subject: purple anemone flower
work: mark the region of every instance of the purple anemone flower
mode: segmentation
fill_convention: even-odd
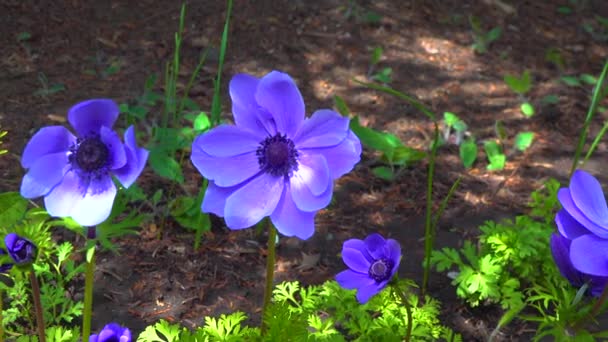
[[[284,73],[273,71],[260,79],[246,74],[239,74],[233,77],[229,86],[235,125],[221,125],[198,137],[193,143],[191,160],[201,174],[210,181],[202,205],[202,211],[212,213],[225,218],[227,226],[232,229],[242,229],[252,226],[268,215],[280,234],[306,239],[314,234],[314,217],[316,212],[329,204],[333,193],[333,181],[351,170],[360,159],[361,149],[360,141],[349,128],[349,120],[331,110],[318,110],[309,118],[305,118],[305,105],[300,92],[291,77]]]
[[[123,327],[116,323],[109,323],[101,330],[99,334],[92,334],[89,339],[90,342],[131,342],[132,339],[130,329]]]
[[[16,265],[22,266],[27,265],[32,263],[36,257],[37,248],[32,242],[20,236],[15,233],[10,233],[5,236],[5,246],[7,251],[9,255],[14,261]]]
[[[51,126],[40,129],[26,145],[21,161],[22,166],[28,170],[22,181],[20,193],[24,198],[44,197],[45,206],[49,214],[56,217],[71,217],[82,226],[92,226],[101,223],[109,216],[117,190],[112,178],[114,175],[126,189],[132,184],[143,170],[148,156],[148,151],[137,146],[133,126],[129,127],[124,134],[124,145],[117,134],[111,129],[119,114],[119,108],[114,101],[107,99],[94,99],[78,103],[69,110],[68,119],[79,137],[74,136],[69,130],[62,126]]]
[[[571,178],[569,187],[560,189],[558,193],[558,198],[563,208],[557,213],[555,221],[559,231],[562,236],[572,241],[570,248],[570,259],[574,267],[580,272],[596,276],[608,276],[608,208],[600,182],[586,171],[576,170]]]
[[[361,304],[366,303],[370,298],[384,289],[397,271],[399,266],[401,255],[401,248],[398,242],[393,239],[389,239],[385,240],[381,235],[374,233],[365,238],[365,240],[354,239],[350,239],[344,242],[342,250],[342,257],[344,262],[350,269],[343,271],[336,275],[336,280],[342,288],[351,289],[357,289],[356,297]]]
[[[6,273],[12,268],[13,264],[9,263],[5,263],[1,264],[0,262],[0,273]],[[7,253],[4,249],[0,248],[0,256],[5,255],[7,255]]]
[[[551,251],[555,262],[561,274],[575,287],[579,288],[586,283],[589,284],[589,293],[593,296],[597,297],[600,296],[603,290],[608,283],[608,277],[602,277],[585,274],[575,269],[570,260],[570,249],[571,241],[561,235],[553,233],[551,237],[550,242]]]

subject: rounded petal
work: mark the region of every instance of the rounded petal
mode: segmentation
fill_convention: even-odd
[[[226,187],[237,185],[253,177],[260,172],[259,162],[255,152],[248,153],[230,157],[217,157],[211,156],[199,148],[198,145],[193,145],[193,150],[191,155],[191,159],[194,165],[201,174],[206,178],[215,182],[217,186]]]
[[[336,179],[351,171],[360,160],[361,152],[361,143],[357,136],[349,130],[347,138],[337,145],[329,147],[310,149],[300,149],[301,155],[312,154],[312,153],[324,156],[328,164],[331,179],[335,180]]]
[[[580,170],[576,170],[572,176],[569,188],[572,199],[577,208],[583,213],[592,221],[604,227],[608,225],[608,209],[601,185],[597,179],[585,171]]]
[[[371,263],[368,259],[365,252],[359,249],[350,248],[343,244],[342,257],[345,264],[351,269],[357,272],[362,273],[368,273]]]
[[[550,240],[550,247],[553,258],[558,269],[564,278],[566,278],[570,283],[576,287],[582,286],[584,282],[581,277],[581,273],[574,268],[570,260],[570,240],[558,234],[552,233]]]
[[[125,149],[122,143],[118,134],[106,126],[102,126],[100,129],[100,137],[101,141],[105,144],[108,149],[109,153],[109,169],[112,170],[121,168],[126,165],[127,159]]]
[[[254,152],[260,147],[260,144],[264,139],[266,133],[257,131],[255,134],[251,131],[244,130],[232,125],[220,125],[205,133],[196,138],[193,145],[210,155],[220,157],[225,157],[236,156],[242,154]]]
[[[264,217],[269,216],[276,208],[285,184],[283,178],[277,177],[263,173],[244,184],[231,195],[226,201],[224,216],[227,226],[232,229],[240,229],[250,227],[258,222]]]
[[[571,240],[578,237],[582,235],[589,234],[590,232],[571,216],[565,209],[562,209],[557,212],[555,219],[555,222],[561,235],[566,238]]]
[[[276,132],[268,130],[269,123],[265,119],[265,113],[261,111],[256,101],[255,96],[259,82],[259,78],[246,74],[236,74],[231,80],[229,86],[229,91],[232,102],[232,111],[236,125],[240,128],[248,130],[252,132],[264,132],[268,135],[273,135]]]
[[[337,274],[335,278],[340,286],[346,289],[354,289],[368,286],[375,283],[375,280],[369,277],[367,273],[363,274],[363,273],[356,272],[349,269]]]
[[[594,276],[600,276],[604,277],[608,276],[608,240],[599,238],[591,234],[587,234],[572,240],[570,247],[570,259],[574,268],[581,272]]]
[[[301,160],[298,171],[294,172],[290,180],[290,194],[297,207],[301,210],[306,211],[316,211],[325,207],[330,204],[333,191],[333,183],[330,179],[327,164],[322,156],[317,155],[306,158],[308,160]]]
[[[51,216],[58,217],[67,217],[71,216],[78,224],[85,226],[93,226],[101,223],[109,217],[116,194],[116,188],[110,176],[103,177],[94,183],[91,183],[86,189],[86,193],[77,175],[73,172],[68,172],[64,177],[62,182],[53,189],[44,199],[46,209]]]
[[[396,240],[392,239],[388,239],[386,242],[387,244],[388,254],[388,258],[393,261],[393,268],[391,274],[391,279],[397,271],[399,267],[401,259],[402,254],[401,253],[401,249],[400,245]]]
[[[102,341],[109,341],[116,340],[117,336],[117,335],[114,331],[110,329],[104,328],[99,334],[99,339]]]
[[[124,146],[126,155],[126,164],[121,168],[113,171],[113,173],[123,186],[126,188],[130,187],[140,175],[145,167],[149,155],[149,151],[143,148],[138,148],[133,125],[131,126],[125,131],[124,138],[125,142]]]
[[[30,168],[23,178],[21,185],[20,192],[22,196],[29,199],[44,196],[50,192],[56,185],[60,183],[66,172],[69,170],[70,166],[66,152],[58,152],[60,153],[47,154],[37,159],[34,163],[30,165]]]
[[[68,113],[68,120],[75,129],[79,136],[84,136],[93,133],[98,133],[101,127],[104,126],[111,129],[119,114],[119,107],[113,100],[107,99],[91,99],[77,104],[70,109]]]
[[[367,236],[364,241],[366,249],[373,259],[377,260],[389,257],[388,252],[386,241],[380,234],[374,233]]]
[[[89,342],[98,342],[98,335],[96,334],[94,334],[89,337]]]
[[[370,264],[374,261],[374,259],[369,253],[367,250],[367,246],[366,246],[364,241],[359,239],[349,239],[344,242],[342,247],[343,251],[345,248],[354,249],[361,251],[364,255]],[[367,274],[368,270],[366,270]]]
[[[315,232],[314,219],[316,211],[310,212],[300,210],[294,202],[290,193],[289,184],[286,184],[279,202],[275,210],[270,217],[277,230],[284,236],[295,236],[302,240],[306,240],[312,236]]]
[[[218,216],[223,217],[227,198],[240,188],[240,185],[231,187],[220,187],[216,185],[213,181],[209,181],[201,206],[202,212],[208,213],[212,213]]]
[[[272,116],[276,124],[277,130],[291,137],[295,134],[304,120],[305,114],[305,105],[301,94],[295,83],[291,77],[284,73],[276,71],[272,71],[261,79],[258,85],[255,98],[258,105],[267,110]]]
[[[62,126],[49,126],[41,129],[31,138],[25,148],[21,158],[21,163],[24,168],[29,168],[40,158],[46,155],[50,154],[61,153],[59,152],[67,153],[72,145],[74,145],[76,141],[76,137],[68,130]]]
[[[364,304],[368,302],[370,298],[378,293],[384,288],[385,285],[374,283],[359,288],[357,291],[356,297],[359,302],[359,303]]]
[[[342,116],[334,111],[325,109],[316,111],[310,118],[306,119],[296,134],[294,140],[298,148],[316,148],[334,146],[339,144],[347,138],[349,131],[349,119]]]
[[[563,188],[558,191],[558,198],[564,210],[566,210],[572,217],[574,219],[594,234],[602,238],[608,238],[608,227],[601,226],[594,222],[589,219],[575,204],[572,199],[570,190],[567,188]]]

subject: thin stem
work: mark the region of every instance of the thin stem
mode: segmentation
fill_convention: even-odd
[[[435,162],[438,145],[439,131],[436,121],[434,124],[434,135],[431,153],[429,157],[429,163],[427,179],[426,207],[425,228],[425,258],[423,274],[423,282],[421,290],[422,296],[424,297],[428,286],[430,270],[430,259],[435,237],[435,230],[432,221],[432,200],[433,182],[435,166]]]
[[[405,317],[405,320],[407,327],[405,339],[406,342],[409,342],[411,338],[412,328],[412,311],[409,303],[406,297],[399,287],[396,281],[392,283],[392,288],[394,292],[395,293],[399,296],[406,310],[407,317]]]
[[[95,244],[93,243],[87,251],[87,260],[85,274],[85,288],[84,299],[83,322],[83,329],[82,342],[88,342],[91,332],[92,307],[93,299],[93,284],[94,280],[95,258],[94,252],[95,250]]]
[[[32,268],[30,272],[30,279],[32,290],[32,294],[35,308],[36,318],[36,323],[38,332],[39,342],[46,342],[45,335],[45,325],[43,315],[43,310],[41,302],[39,285],[35,274]]]
[[[576,321],[576,322],[573,327],[573,331],[577,331],[583,323],[589,320],[594,318],[599,312],[602,307],[608,298],[608,284],[604,287],[603,291],[598,299],[594,304],[591,310],[588,314]]]
[[[262,316],[262,333],[265,329],[264,319],[268,309],[272,295],[273,284],[275,263],[276,235],[277,234],[276,229],[269,218],[268,221],[268,247],[267,256],[266,279],[263,307]]]
[[[3,300],[2,295],[2,290],[0,290],[0,342],[3,342],[4,340],[4,327],[2,323],[3,319],[2,314],[3,307],[2,309]]]

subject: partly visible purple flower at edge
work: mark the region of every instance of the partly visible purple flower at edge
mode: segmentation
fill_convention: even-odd
[[[137,146],[133,126],[129,127],[124,133],[124,144],[112,127],[119,115],[119,107],[114,101],[107,99],[92,99],[77,104],[68,111],[68,120],[76,132],[76,136],[63,126],[50,126],[40,129],[27,144],[22,155],[21,164],[27,171],[21,183],[21,195],[26,198],[44,197],[45,207],[50,215],[56,217],[71,217],[82,226],[92,226],[103,222],[110,214],[117,190],[112,178],[114,175],[125,188],[129,187],[141,173],[147,161],[148,151]]]
[[[589,292],[592,296],[599,297],[608,283],[608,277],[593,276],[591,275],[585,274],[575,269],[570,260],[570,247],[571,241],[559,234],[554,233],[551,237],[550,242],[550,246],[553,258],[560,272],[574,287],[579,288],[587,283],[589,287]]]
[[[401,255],[401,248],[398,242],[393,239],[384,239],[381,235],[374,233],[365,238],[365,240],[351,239],[344,242],[342,250],[342,257],[344,262],[350,269],[343,271],[336,275],[336,280],[341,287],[348,289],[357,289],[356,299],[362,304],[367,302],[370,298],[384,289],[396,273],[399,266]]]
[[[558,193],[558,198],[563,208],[557,213],[555,221],[559,231],[562,236],[572,241],[570,248],[570,260],[575,269],[586,274],[604,277],[608,276],[608,206],[601,185],[597,179],[583,170],[576,170],[571,178],[569,187],[560,189]]]
[[[13,260],[17,266],[25,266],[32,263],[36,259],[37,250],[36,246],[30,241],[20,236],[15,233],[10,233],[5,236],[5,244],[6,250],[8,254]]]
[[[101,330],[99,334],[92,334],[89,339],[90,342],[131,342],[132,339],[130,329],[123,327],[116,323],[109,323]]]
[[[311,117],[305,117],[305,105],[301,94],[292,78],[284,73],[273,71],[260,79],[246,74],[235,75],[229,84],[229,88],[235,125],[220,125],[196,138],[192,147],[191,160],[200,173],[210,181],[202,205],[202,211],[212,213],[224,218],[227,226],[232,229],[241,229],[251,227],[268,215],[280,234],[306,239],[313,235],[315,213],[330,203],[333,191],[333,181],[352,170],[355,164],[360,160],[361,142],[349,128],[349,119],[331,110],[324,109],[314,112]]]
[[[12,268],[13,264],[11,263],[2,263],[4,264],[0,264],[0,273],[8,273],[8,271]],[[8,255],[6,251],[2,248],[0,248],[0,256],[4,255]]]

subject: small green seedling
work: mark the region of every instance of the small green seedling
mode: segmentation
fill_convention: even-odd
[[[504,169],[506,161],[506,157],[502,150],[502,148],[495,140],[489,140],[484,143],[484,148],[489,163],[486,170],[493,171],[500,170]]]
[[[495,27],[487,32],[482,28],[481,21],[478,17],[474,16],[469,16],[469,21],[472,31],[474,42],[472,46],[473,50],[477,53],[482,54],[486,52],[491,44],[493,42],[500,38],[502,31],[502,27]]]
[[[390,83],[391,81],[392,68],[388,67],[383,68],[376,72],[376,68],[378,65],[382,57],[383,51],[382,47],[375,47],[372,51],[370,62],[367,75],[371,79],[386,84]]]
[[[504,81],[509,87],[513,91],[518,94],[523,103],[521,104],[520,109],[523,114],[527,117],[532,117],[535,113],[534,107],[528,100],[524,95],[529,92],[532,86],[532,79],[529,71],[527,70],[522,73],[522,76],[510,75],[504,75]]]
[[[445,142],[453,143],[459,146],[462,141],[466,131],[468,127],[464,121],[460,119],[457,115],[451,112],[444,112],[444,123],[445,125],[443,134],[443,138]],[[451,139],[452,131],[453,130],[455,134],[454,139]]]
[[[563,72],[566,67],[566,63],[564,58],[559,49],[555,48],[550,48],[546,50],[545,55],[545,61],[552,63],[560,72],[560,73]]]
[[[65,86],[63,84],[59,83],[50,84],[48,78],[44,73],[40,72],[38,75],[38,79],[42,87],[34,92],[34,95],[46,98],[52,95],[65,90]]]

